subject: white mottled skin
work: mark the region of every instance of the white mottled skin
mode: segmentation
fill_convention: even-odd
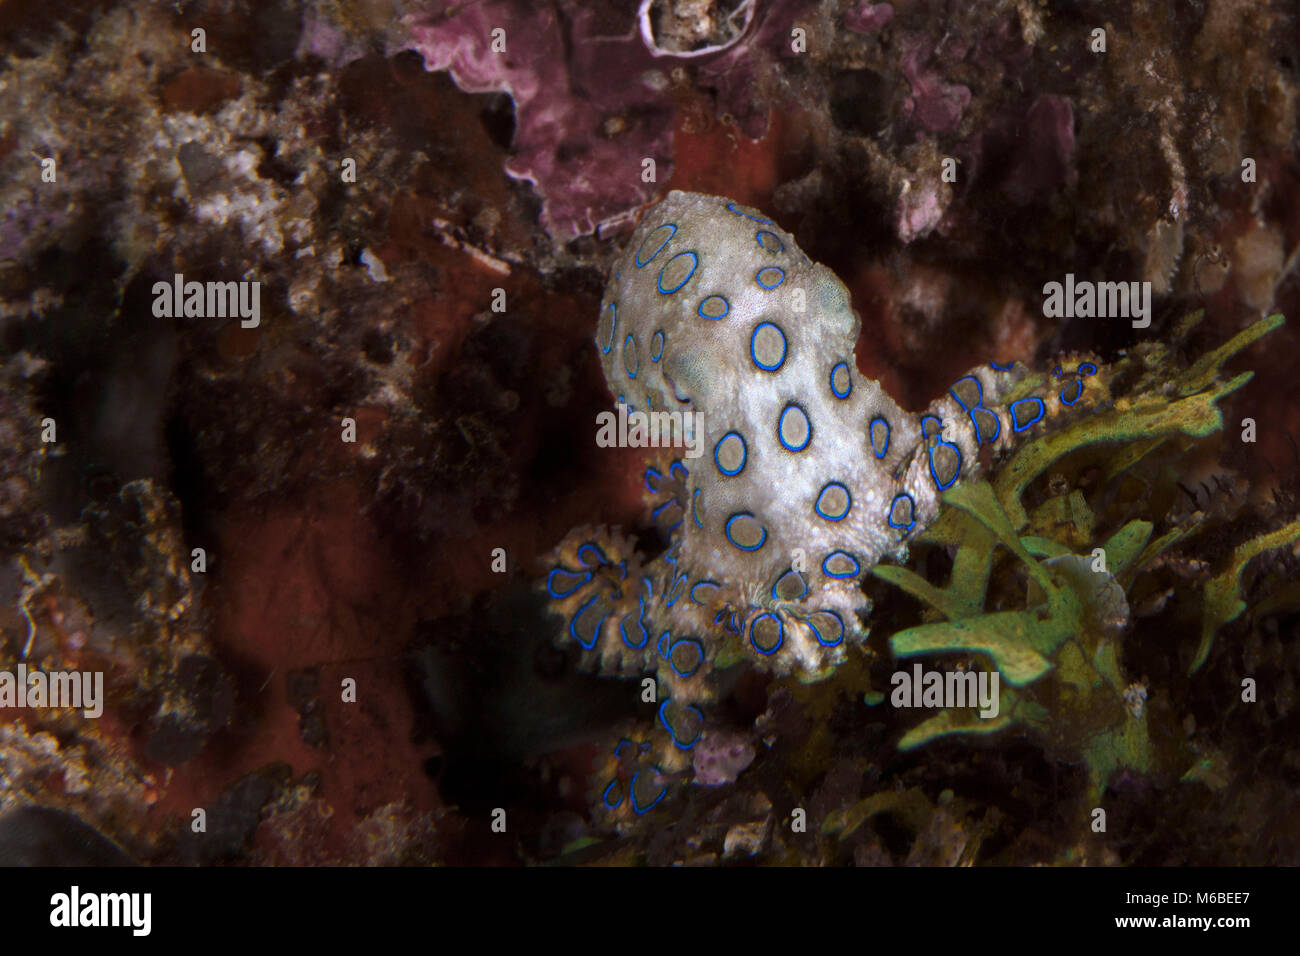
[[[702,636],[713,659],[717,637],[706,634],[716,607],[730,607],[747,624],[764,611],[777,611],[785,624],[784,644],[773,656],[750,655],[774,670],[818,677],[843,659],[845,643],[862,636],[857,613],[866,603],[857,581],[885,556],[895,556],[938,514],[940,490],[931,474],[929,451],[941,433],[932,421],[923,443],[921,423],[926,414],[942,420],[942,437],[961,449],[960,475],[955,475],[955,454],[936,451],[942,480],[968,474],[978,467],[978,436],[969,416],[949,393],[920,415],[903,411],[874,381],[857,373],[854,352],[860,325],[844,285],[824,266],[811,262],[787,233],[761,213],[714,196],[675,191],[645,214],[614,270],[604,296],[597,336],[608,386],[635,410],[693,410],[702,414],[704,455],[685,463],[687,513],[675,533],[680,573],[725,585],[706,609],[682,601],[670,610],[663,601],[677,572],[660,558],[647,568],[656,585],[650,615],[656,629]],[[985,442],[1000,452],[1012,442],[1010,416],[996,405],[1025,374],[1023,367],[1003,371],[984,366],[971,372],[983,386]],[[788,350],[778,371],[761,370],[750,357],[750,336],[759,322],[773,322],[784,332]],[[812,441],[800,452],[788,450],[778,441],[777,424],[783,407],[796,401],[813,425]],[[729,515],[750,511],[768,532],[763,547],[750,553],[735,547],[723,532]],[[714,445],[730,430],[744,435],[748,453],[743,472],[727,477],[714,465]],[[813,507],[821,490],[830,481],[841,482],[852,494],[851,512],[838,523],[818,516]],[[819,610],[834,610],[845,623],[846,641],[834,647],[821,646],[804,620]],[[772,587],[802,552],[807,593],[800,599],[773,599]],[[852,553],[860,568],[856,576],[839,580],[822,573],[822,561],[834,550]],[[890,503],[902,492],[913,498],[915,522],[909,531],[889,526]],[[685,251],[697,255],[696,269],[681,289],[665,295],[657,284],[673,287],[681,277],[666,265]],[[877,459],[868,434],[871,420],[887,420],[891,431],[886,455]],[[731,310],[721,319],[704,318],[697,312],[704,298],[725,296]],[[839,399],[830,388],[832,367],[847,362],[851,393]],[[776,266],[785,277],[775,289],[765,290],[755,278],[760,269]],[[665,335],[661,361],[650,360],[654,334]],[[702,529],[691,519],[690,501],[699,502]],[[973,406],[973,382],[956,386]],[[994,414],[1000,426],[997,441],[990,441]],[[667,232],[666,223],[677,229],[656,253]],[[633,348],[635,377],[627,374]],[[739,638],[748,647],[747,628]]]

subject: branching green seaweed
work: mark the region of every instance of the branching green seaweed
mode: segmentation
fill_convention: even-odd
[[[1284,546],[1300,539],[1300,519],[1275,531],[1247,541],[1237,547],[1233,553],[1227,568],[1206,585],[1201,639],[1189,671],[1196,672],[1208,656],[1215,633],[1223,625],[1236,619],[1247,608],[1240,591],[1240,577],[1247,564],[1255,557],[1266,551]]]
[[[1178,374],[1168,377],[1168,346],[1148,342],[1115,365],[1113,381],[1130,381],[1127,393],[1085,418],[1024,445],[994,473],[991,483],[967,483],[944,493],[945,513],[920,540],[948,547],[955,554],[950,581],[943,587],[904,567],[878,566],[872,572],[920,601],[943,618],[895,633],[889,644],[896,658],[953,653],[982,656],[997,671],[1002,683],[1000,713],[983,720],[974,709],[944,709],[906,732],[898,745],[905,751],[949,734],[996,733],[1016,724],[1036,734],[1065,759],[1082,761],[1088,769],[1091,799],[1098,798],[1115,770],[1150,771],[1156,762],[1145,710],[1146,689],[1124,679],[1122,635],[1129,620],[1129,596],[1141,575],[1162,555],[1200,530],[1199,513],[1153,539],[1154,523],[1143,519],[1124,520],[1103,542],[1093,528],[1106,526],[1093,512],[1104,491],[1163,446],[1206,437],[1223,427],[1218,401],[1251,380],[1250,371],[1225,379],[1221,368],[1229,358],[1283,322],[1279,314],[1258,321]],[[1300,539],[1300,520],[1237,545],[1223,571],[1205,586],[1200,643],[1190,655],[1192,672],[1206,660],[1216,631],[1247,609],[1239,589],[1242,569],[1256,555]],[[1079,488],[1052,496],[1030,513],[1025,504],[1026,489],[1049,469],[1060,469],[1066,456],[1090,446],[1103,478],[1089,487],[1093,501]],[[1023,608],[987,611],[995,553],[1000,548],[1011,555],[1027,582]],[[1199,779],[1191,757],[1176,770],[1183,779]],[[1180,336],[1200,321],[1198,312],[1182,322]]]

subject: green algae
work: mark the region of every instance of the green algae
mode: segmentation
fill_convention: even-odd
[[[1188,673],[1195,673],[1208,656],[1215,633],[1223,625],[1236,619],[1247,607],[1240,590],[1241,574],[1251,560],[1266,551],[1284,546],[1300,540],[1300,519],[1272,532],[1264,534],[1245,542],[1237,547],[1232,554],[1227,569],[1206,583],[1201,639]]]
[[[1223,377],[1223,362],[1283,323],[1279,314],[1258,321],[1178,374],[1169,375],[1170,348],[1157,342],[1138,347],[1112,367],[1112,381],[1130,381],[1127,394],[1097,405],[1089,416],[1026,443],[986,480],[962,484],[944,493],[945,511],[920,540],[945,547],[954,555],[950,581],[940,585],[908,568],[881,565],[872,573],[911,596],[942,618],[902,630],[888,639],[896,659],[948,654],[973,655],[1002,678],[998,716],[982,719],[974,708],[942,710],[908,730],[897,745],[907,751],[947,736],[996,734],[1017,726],[1034,734],[1058,757],[1086,767],[1090,800],[1098,800],[1116,771],[1150,772],[1159,765],[1145,706],[1148,689],[1125,678],[1122,637],[1129,622],[1129,595],[1159,557],[1192,537],[1203,526],[1200,512],[1156,536],[1157,515],[1115,521],[1103,492],[1154,456],[1213,434],[1224,427],[1218,402],[1250,380],[1252,372]],[[1200,641],[1191,655],[1191,673],[1205,663],[1216,631],[1246,611],[1240,577],[1248,562],[1264,552],[1300,540],[1300,520],[1237,545],[1221,570],[1204,588]],[[1085,448],[1103,476],[1099,484],[1050,496],[1036,506],[1026,507],[1026,494],[1037,478]],[[1024,607],[988,609],[990,584],[999,553],[1025,578]],[[1219,779],[1224,771],[1194,754],[1178,752],[1173,758],[1182,780]],[[1178,332],[1184,336],[1202,318],[1198,312],[1185,319]],[[877,806],[860,805],[859,815],[878,811]]]
[[[934,805],[918,786],[899,791],[879,791],[846,808],[833,811],[824,818],[821,830],[824,835],[836,835],[842,840],[850,836],[871,818],[882,813],[888,813],[896,817],[914,832],[921,832],[934,811]]]

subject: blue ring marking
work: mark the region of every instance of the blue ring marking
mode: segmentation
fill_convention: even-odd
[[[639,370],[639,356],[636,349],[636,344],[634,334],[628,334],[623,344],[623,364],[629,378],[635,379]],[[629,367],[629,355],[631,359],[631,364]],[[631,343],[631,350],[629,351],[629,343]]]
[[[847,552],[840,550],[829,553],[822,563],[822,571],[824,575],[833,579],[846,579],[853,578],[859,575],[861,571],[861,566],[859,561],[852,555]],[[831,572],[827,567],[829,562],[835,557],[843,557],[848,559],[852,563],[853,567],[851,571],[839,574]]]
[[[693,491],[691,505],[691,516],[696,525],[699,529],[703,530],[704,526],[698,515],[697,502],[696,500],[702,490],[697,488]]]
[[[713,622],[715,625],[723,623],[723,621],[727,616],[727,612],[724,608],[716,613]]]
[[[613,779],[602,794],[602,801],[605,807],[610,810],[617,809],[622,803],[624,799],[624,795],[620,787],[617,801],[611,804],[609,800],[609,793],[620,783],[618,779]]]
[[[642,245],[638,250],[634,258],[637,269],[642,268],[655,258],[662,251],[675,235],[677,228],[676,224],[669,223],[665,223],[653,230],[643,241]],[[641,252],[645,245],[654,234],[664,228],[669,228],[671,231],[650,257],[642,261]]]
[[[654,595],[653,583],[649,577],[644,577],[641,579],[647,593],[647,596],[652,598]]]
[[[605,308],[613,312],[607,343],[599,346],[601,350],[602,354],[608,355],[613,347],[616,335],[618,321],[617,314],[617,303],[612,302]]]
[[[655,798],[646,807],[641,807],[638,802],[636,794],[636,782],[639,778],[641,771],[637,771],[633,776],[629,788],[633,810],[638,815],[642,815],[655,807],[664,797],[667,793],[666,785]]]
[[[869,437],[876,459],[883,459],[888,451],[891,434],[891,427],[886,419],[878,417],[871,421],[869,428]],[[884,427],[884,436],[882,441],[877,442],[877,424]]]
[[[1097,373],[1097,366],[1091,363],[1084,363],[1079,366],[1076,373],[1082,377],[1088,377]]]
[[[938,423],[940,429],[938,440],[934,446],[928,448],[927,452],[931,476],[938,490],[942,491],[952,486],[960,475],[963,460],[960,448],[942,439],[942,421],[934,416],[923,416],[921,424],[921,428],[923,441],[928,439],[925,426],[929,420]],[[957,454],[957,466],[948,482],[944,483],[940,481],[935,467],[934,456],[935,449],[942,446],[950,448]]]
[[[598,594],[579,608],[570,621],[569,634],[578,644],[586,650],[592,650],[599,638],[604,622],[609,617],[608,613],[600,618],[594,629],[592,639],[590,643],[585,642],[576,631],[576,626],[580,616],[602,596]]]
[[[1061,366],[1057,365],[1052,369],[1051,373],[1053,377],[1060,377],[1064,374]]]
[[[983,411],[993,416],[995,427],[994,435],[986,441],[995,443],[1000,434],[1000,420],[997,415],[983,405],[983,393],[982,384],[976,376],[969,375],[958,380],[950,390],[950,393],[958,403],[967,413],[973,427],[977,441],[977,446],[985,442],[982,429],[975,415],[975,411]],[[975,382],[978,394],[977,404],[973,407],[968,407],[958,394],[955,386],[968,379]]]
[[[962,464],[962,457],[960,449],[956,446],[941,439],[935,447],[928,450],[929,466],[930,472],[937,489],[941,491],[945,490],[952,486],[960,475]],[[940,481],[934,462],[934,452],[940,446],[945,446],[953,449],[959,460],[951,478],[945,483]]]
[[[699,669],[704,661],[704,652],[702,644],[693,638],[683,638],[673,643],[669,648],[667,657],[670,667],[677,676],[684,678],[688,678],[694,675]],[[674,659],[674,654],[677,648],[684,646],[688,645],[696,650],[698,656],[693,666],[688,669],[679,668]]]
[[[627,561],[625,559],[616,566],[621,571],[620,580],[626,580],[627,576]]]
[[[734,202],[729,202],[726,207],[730,211],[736,214],[744,217],[756,223],[763,225],[775,225],[770,220],[762,219],[751,215],[736,208]]]
[[[750,344],[751,359],[756,367],[765,371],[776,371],[781,368],[788,354],[788,342],[782,329],[774,323],[768,322],[762,322],[756,325],[751,335]],[[781,339],[781,356],[773,365],[764,365],[756,355],[755,342],[758,334],[764,327],[769,327],[775,330]]]
[[[890,509],[887,518],[888,525],[892,528],[909,532],[915,525],[915,502],[909,493],[901,493],[896,496],[891,503]],[[906,525],[895,522],[895,510],[904,499],[908,505],[909,521]]]
[[[656,643],[656,650],[661,658],[666,658],[667,654],[668,640],[671,636],[670,631],[666,630],[660,636]]]
[[[673,462],[670,467],[670,475],[675,474],[680,469],[682,473],[680,480],[685,481],[689,476],[689,472],[679,459],[678,461]]]
[[[1084,387],[1082,379],[1075,379],[1074,383],[1076,390],[1074,397],[1071,399],[1066,399],[1066,391],[1063,389],[1060,393],[1059,397],[1062,403],[1067,406],[1072,406],[1077,403],[1082,396]]]
[[[692,251],[679,253],[671,258],[661,270],[657,282],[658,291],[662,294],[673,294],[683,288],[692,277],[698,266],[698,256]],[[664,289],[663,284],[663,276],[666,269],[670,267],[672,263],[683,256],[689,256],[692,261],[691,269],[683,280],[671,289]]]
[[[633,743],[629,740],[624,738],[619,741],[614,750],[614,755],[616,760],[621,759],[620,752],[624,747],[631,747]]]
[[[809,618],[806,623],[813,631],[816,636],[818,643],[823,646],[830,647],[836,646],[843,642],[845,633],[844,622],[837,612],[830,610],[821,610]],[[839,626],[839,635],[834,641],[828,641],[822,637],[821,631],[814,622],[816,614],[824,614],[833,617]]]
[[[624,643],[629,649],[638,650],[643,649],[649,641],[649,633],[644,626],[638,614],[637,624],[644,636],[640,643],[633,643],[628,637],[625,625],[627,617],[632,615],[626,615],[619,623],[619,631]]]
[[[646,471],[644,477],[644,483],[647,491],[654,495],[660,492],[659,488],[651,486],[650,481],[652,475],[658,481],[662,481],[663,475],[654,468],[650,466]]]
[[[670,507],[678,504],[676,498],[672,497],[667,501],[660,505],[652,511],[652,521],[657,520],[662,512]]]
[[[1045,404],[1041,398],[1035,397],[1030,397],[1014,401],[1009,408],[1013,430],[1017,433],[1023,432],[1041,420],[1045,414]],[[1036,403],[1037,413],[1033,419],[1023,423],[1019,423],[1018,407],[1028,403]]]
[[[587,542],[580,546],[577,552],[577,557],[579,562],[584,568],[591,567],[598,565],[602,566],[610,563],[608,559],[599,546],[591,542]],[[589,563],[589,559],[585,558],[584,553],[589,549],[595,552],[597,557]]]
[[[814,505],[814,509],[818,516],[828,521],[837,522],[841,521],[848,516],[852,508],[852,498],[849,489],[842,483],[835,481],[830,481],[822,488]],[[822,499],[829,492],[837,488],[844,492],[846,503],[843,512],[836,516],[825,511],[822,506]]]
[[[671,736],[675,745],[682,750],[691,750],[698,742],[703,732],[703,714],[699,709],[691,705],[684,705],[687,710],[693,711],[699,716],[700,726],[694,738],[688,743],[682,743],[678,738],[676,732],[667,719],[664,712],[671,699],[665,699],[660,706],[658,713],[658,719]]]
[[[994,422],[994,432],[992,437],[986,440],[990,442],[995,442],[1000,435],[1000,429],[1001,425],[999,416],[995,412],[988,408],[981,405],[980,407],[973,409],[968,413],[971,419],[976,432],[978,443],[985,441],[982,437],[983,433],[975,416],[975,412],[982,412],[990,416]]]
[[[644,620],[645,606],[645,595],[638,595],[638,601],[639,607],[636,622],[642,633],[642,641],[638,644],[634,644],[629,640],[625,626],[627,618],[632,615],[626,615],[620,620],[619,627],[620,634],[626,646],[630,649],[638,650],[645,648],[651,635],[646,628]]]
[[[654,333],[652,339],[650,357],[652,362],[659,362],[662,357],[665,340],[664,332],[659,330]]]
[[[791,452],[800,452],[807,448],[813,436],[813,429],[812,422],[802,408],[792,403],[784,408],[778,420],[777,429],[777,437],[782,447]],[[785,439],[783,433],[785,418],[792,411],[796,411],[802,416],[807,427],[807,434],[803,443],[797,446],[788,444]]]
[[[781,575],[772,586],[771,591],[771,596],[774,601],[796,601],[800,600],[807,595],[807,585],[802,575],[796,569],[791,568]],[[801,591],[798,595],[792,598],[786,598],[782,597],[777,593],[783,581],[793,575],[800,585]]]
[[[759,269],[755,275],[755,280],[759,287],[767,291],[773,290],[780,286],[785,280],[785,274],[783,270],[775,266],[768,266]],[[765,273],[777,273],[776,279],[770,283],[764,281],[763,277]]]
[[[684,592],[687,579],[687,575],[683,571],[674,581],[668,593],[666,601],[666,607],[670,608],[674,606],[681,597]]]
[[[1010,371],[1014,369],[1014,362],[1005,365],[1001,365],[995,362],[990,362],[990,367],[997,371]]]
[[[730,543],[738,549],[747,552],[753,552],[759,550],[764,545],[767,535],[766,529],[757,520],[751,512],[738,512],[728,518],[724,526],[724,533]],[[743,518],[749,518],[757,523],[762,534],[757,544],[747,547],[736,542],[732,536],[731,527],[734,522]]]
[[[731,633],[737,635],[741,634],[741,623],[738,612],[733,611],[726,625],[726,629]]]
[[[718,295],[711,295],[702,299],[697,307],[697,314],[701,317],[713,321],[717,321],[724,318],[729,314],[730,308],[729,302],[724,296]],[[721,301],[724,310],[719,315],[713,315],[707,314],[704,310],[706,304],[715,300]]]
[[[780,617],[770,612],[764,612],[752,620],[749,629],[749,640],[755,651],[765,656],[770,656],[778,651],[784,643],[784,624]],[[754,628],[758,622],[769,617],[777,621],[778,627],[778,641],[770,650],[764,650],[758,646],[754,638]]]
[[[556,567],[549,572],[546,583],[546,589],[549,596],[558,599],[566,598],[574,593],[590,581],[592,576],[590,572],[582,573],[576,583],[566,591],[560,591],[555,587],[553,580],[557,574],[570,575],[578,579],[580,572],[572,571],[562,567]]]
[[[714,452],[715,465],[720,473],[726,476],[734,476],[740,473],[744,469],[747,458],[747,446],[742,435],[734,431],[726,433],[715,445]],[[718,456],[718,452],[720,445],[730,437],[734,437],[740,441],[742,453],[740,463],[734,471],[728,471],[721,465]]]
[[[848,398],[852,390],[852,380],[848,364],[845,362],[841,362],[832,367],[829,379],[831,392],[836,398],[843,399]],[[842,394],[837,389],[835,384],[836,374],[840,369],[844,369],[848,380],[848,386]]]
[[[709,587],[717,590],[721,590],[721,585],[716,582],[706,580],[702,580],[695,583],[690,590],[690,598],[692,602],[698,605],[705,605],[706,601],[700,600],[696,594],[696,590],[702,587]],[[714,623],[720,623],[715,619]]]
[[[784,247],[783,243],[778,236],[771,232],[766,230],[758,230],[755,235],[755,240],[759,246],[767,252],[774,254],[779,254],[784,251]],[[773,241],[777,248],[770,248]],[[764,237],[770,237],[770,241],[765,241]]]

